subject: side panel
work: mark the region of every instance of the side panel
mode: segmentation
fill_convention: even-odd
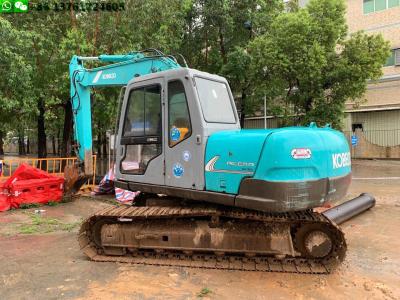
[[[266,130],[251,131],[251,130],[233,130],[231,131],[219,132],[211,135],[209,138],[206,151],[206,164],[205,168],[206,188],[209,191],[237,194],[239,189],[240,183],[244,177],[253,177],[257,167],[261,152],[263,148],[265,140],[270,133]]]

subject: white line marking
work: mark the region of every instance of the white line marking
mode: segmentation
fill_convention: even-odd
[[[95,78],[93,79],[92,83],[97,83],[103,71],[98,71],[96,74]]]
[[[366,177],[364,178],[351,178],[354,180],[400,180],[400,177]]]

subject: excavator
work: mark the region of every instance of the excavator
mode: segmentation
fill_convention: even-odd
[[[154,49],[148,49],[123,55],[101,55],[97,57],[73,56],[70,65],[71,97],[74,119],[74,136],[80,164],[68,172],[67,187],[74,192],[93,172],[91,114],[91,88],[121,86],[122,90],[117,123],[115,147],[115,186],[127,190],[140,192],[132,206],[112,206],[96,213],[85,220],[80,229],[78,238],[81,249],[91,260],[202,268],[307,273],[330,273],[344,259],[347,247],[343,232],[335,222],[312,209],[344,198],[351,181],[351,160],[348,142],[342,133],[328,126],[318,127],[313,123],[306,127],[292,127],[273,129],[241,129],[233,95],[226,78],[189,68],[185,61],[180,65],[177,58]],[[102,63],[98,68],[84,68],[87,61]]]

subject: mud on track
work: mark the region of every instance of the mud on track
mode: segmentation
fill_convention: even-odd
[[[358,178],[382,178],[378,180],[354,179],[347,198],[356,196],[363,191],[374,194],[377,199],[376,207],[365,214],[342,225],[348,244],[347,256],[344,264],[331,275],[305,275],[192,269],[91,262],[80,252],[76,238],[79,221],[94,212],[111,204],[82,198],[74,202],[53,207],[43,207],[46,211],[43,216],[47,221],[35,226],[34,209],[13,211],[0,214],[0,299],[195,299],[200,297],[214,299],[270,299],[274,298],[307,299],[400,299],[400,243],[398,231],[400,227],[400,180],[383,178],[400,177],[400,161],[354,161],[353,166],[353,177]]]

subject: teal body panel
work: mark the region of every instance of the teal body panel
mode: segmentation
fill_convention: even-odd
[[[240,184],[243,178],[252,178],[260,180],[275,182],[290,182],[311,181],[326,178],[334,178],[348,175],[351,171],[350,149],[346,139],[342,133],[328,127],[320,128],[312,126],[309,127],[292,127],[273,129],[223,131],[212,134],[207,141],[205,157],[206,166],[205,170],[206,190],[234,194],[238,194]]]
[[[91,155],[92,149],[91,103],[90,98],[91,88],[111,86],[123,86],[127,85],[129,81],[136,77],[163,71],[180,68],[181,66],[174,60],[166,56],[156,56],[148,57],[139,52],[135,52],[124,55],[101,55],[95,58],[74,56],[71,60],[69,67],[70,83],[70,94],[74,116],[74,136],[75,140],[79,146],[79,158],[83,161],[86,153]],[[83,61],[96,60],[111,64],[91,69],[84,68]]]

